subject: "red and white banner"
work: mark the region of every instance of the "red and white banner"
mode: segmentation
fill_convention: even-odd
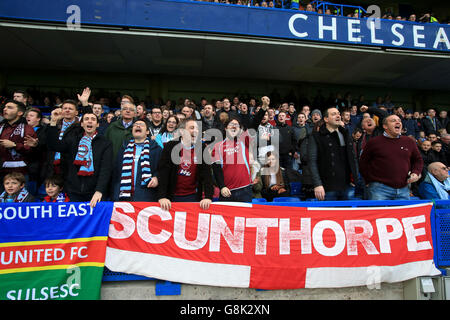
[[[173,203],[170,212],[164,211],[155,203],[134,202],[115,202],[110,226],[105,266],[114,271],[135,274],[174,282],[218,286],[269,289],[325,288],[373,285],[383,282],[398,282],[420,276],[440,274],[433,261],[433,247],[430,220],[431,203],[396,207],[344,208],[310,208],[227,203],[213,203],[208,210],[201,210],[198,203]]]

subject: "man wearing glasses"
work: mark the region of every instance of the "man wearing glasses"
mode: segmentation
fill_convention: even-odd
[[[161,130],[163,125],[162,116],[162,109],[158,106],[154,106],[151,110],[152,117],[149,126],[149,128],[151,139],[154,140],[156,136],[160,131]]]
[[[133,121],[136,115],[136,106],[131,102],[127,100],[123,100],[121,104],[121,115],[118,120],[111,123],[108,127],[105,133],[105,137],[111,141],[113,146],[113,155],[114,159],[115,159],[119,150],[125,141],[128,141],[132,136],[132,127]]]
[[[450,185],[449,170],[447,166],[440,162],[432,162],[428,167],[428,171],[423,182],[419,185],[419,194],[421,198],[426,199],[439,199],[448,200],[449,198]]]

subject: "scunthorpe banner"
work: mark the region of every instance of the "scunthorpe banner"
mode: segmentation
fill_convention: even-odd
[[[91,209],[88,203],[26,203],[0,204],[0,300],[32,300],[79,299],[84,300],[99,299],[105,258],[108,229],[113,206],[112,202],[105,202],[95,208]]]
[[[162,210],[156,203],[137,203],[118,202],[114,204],[110,226],[105,265],[112,271],[130,273],[170,281],[201,285],[269,289],[316,288],[331,288],[355,286],[372,286],[384,282],[398,282],[421,276],[430,276],[440,274],[433,261],[433,247],[430,220],[431,203],[393,207],[345,208],[310,208],[231,203],[225,204],[212,204],[208,210],[201,210],[198,203],[173,203],[170,212]]]

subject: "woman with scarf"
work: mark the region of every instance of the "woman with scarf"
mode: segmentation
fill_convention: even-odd
[[[157,201],[156,188],[158,186],[157,169],[162,149],[156,142],[148,137],[150,133],[147,122],[143,120],[136,120],[132,127],[132,138],[119,150],[114,169],[112,185],[113,187],[113,201],[147,201],[152,202]]]
[[[178,126],[179,122],[178,118],[174,115],[172,115],[168,117],[161,130],[156,136],[155,140],[160,147],[163,148],[166,143],[176,138],[176,130]]]
[[[66,183],[66,191],[71,201],[76,202],[90,202],[90,206],[94,207],[99,201],[106,200],[108,195],[108,187],[110,180],[112,169],[112,144],[108,139],[101,135],[97,134],[97,129],[99,125],[98,117],[91,112],[87,112],[81,117],[80,126],[76,133],[62,140],[59,140],[59,133],[56,125],[59,120],[57,116],[51,118],[50,125],[48,131],[48,145],[50,150],[59,152],[64,155],[67,160],[67,166],[63,172],[63,176]]]

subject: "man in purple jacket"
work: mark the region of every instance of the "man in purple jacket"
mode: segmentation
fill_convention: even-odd
[[[423,166],[423,161],[416,144],[411,138],[405,136],[401,136],[402,127],[402,123],[399,117],[395,115],[391,115],[383,119],[383,125],[384,133],[368,141],[361,155],[360,162],[360,172],[368,186],[369,200],[401,200],[409,199],[409,184],[419,180]]]

